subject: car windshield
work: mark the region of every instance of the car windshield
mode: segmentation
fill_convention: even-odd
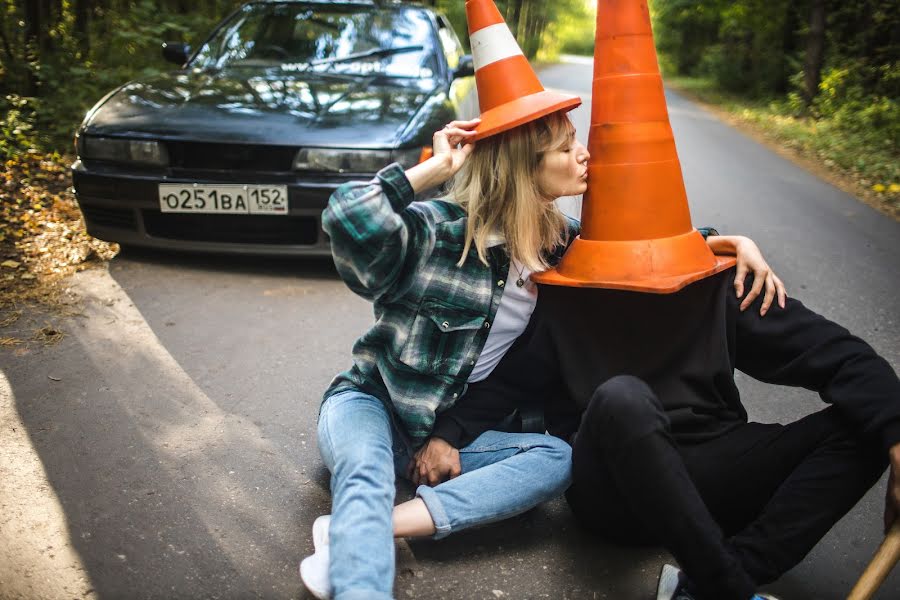
[[[426,12],[415,8],[383,8],[355,5],[316,5],[296,3],[256,3],[245,6],[218,30],[200,50],[191,65],[198,68],[254,67],[275,68],[290,72],[323,72],[352,75],[384,75],[394,77],[430,78],[437,69],[431,25]]]

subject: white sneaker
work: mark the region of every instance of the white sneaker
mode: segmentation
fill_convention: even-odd
[[[329,575],[329,537],[330,515],[322,515],[315,520],[312,528],[314,548],[314,553],[301,561],[299,569],[301,580],[313,596],[319,600],[329,600],[332,596],[332,590]]]
[[[659,577],[656,600],[673,600],[681,582],[681,570],[674,566],[669,564],[664,564],[661,570]]]
[[[312,528],[314,548],[317,551],[322,548],[329,545],[329,539],[330,521],[331,515],[322,515],[315,520]]]

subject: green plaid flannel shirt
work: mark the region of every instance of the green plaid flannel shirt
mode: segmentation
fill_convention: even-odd
[[[335,377],[323,397],[345,390],[359,390],[381,399],[417,448],[431,434],[437,414],[453,405],[466,391],[468,378],[481,353],[498,308],[508,275],[509,259],[503,245],[490,248],[487,266],[479,260],[474,247],[462,267],[457,266],[465,241],[466,214],[458,204],[444,200],[414,201],[414,193],[401,167],[395,163],[381,170],[374,181],[345,183],[334,192],[323,215],[323,227],[330,237],[334,262],[341,277],[352,291],[374,302],[375,324],[356,342],[352,350],[353,366]],[[568,241],[574,239],[580,228],[578,221],[569,218]],[[549,258],[550,264],[556,264],[567,248],[561,245]],[[698,228],[705,237],[716,232],[711,228]]]
[[[465,241],[466,214],[458,204],[444,200],[414,201],[414,193],[402,169],[396,163],[381,170],[374,181],[348,183],[335,190],[323,215],[323,227],[330,237],[337,272],[352,291],[374,302],[375,324],[353,345],[353,366],[335,377],[324,397],[349,389],[361,390],[384,401],[416,447],[430,435],[437,415],[465,393],[467,380],[483,348],[500,303],[510,262],[503,246],[490,248],[488,266],[479,260],[474,247],[462,267],[457,266]],[[577,234],[578,222],[570,220],[569,240]],[[558,260],[566,248],[560,247],[550,262]]]

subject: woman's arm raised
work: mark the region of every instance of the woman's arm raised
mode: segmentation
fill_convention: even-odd
[[[406,175],[415,193],[419,193],[437,186],[445,182],[457,172],[473,149],[475,144],[465,143],[475,135],[474,127],[479,123],[480,119],[467,121],[453,121],[433,135],[433,156],[426,160],[406,170]]]

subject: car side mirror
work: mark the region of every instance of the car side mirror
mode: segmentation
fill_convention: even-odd
[[[473,76],[475,72],[473,59],[472,55],[464,55],[460,57],[457,67],[453,72],[453,79],[462,77]]]
[[[190,51],[190,46],[184,43],[170,42],[166,42],[162,44],[162,53],[165,60],[180,66],[186,64]]]

